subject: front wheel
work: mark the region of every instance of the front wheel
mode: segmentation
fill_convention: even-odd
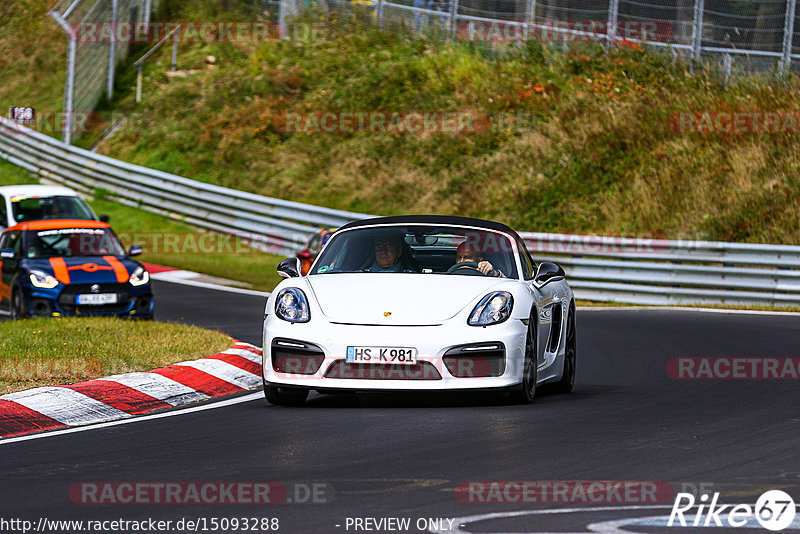
[[[264,392],[266,400],[270,404],[280,406],[302,406],[305,402],[310,391],[306,389],[286,388],[281,388],[264,384]]]
[[[15,289],[12,295],[11,302],[11,309],[10,311],[12,319],[17,320],[27,317],[27,311],[23,300],[21,291],[19,289]]]
[[[533,313],[529,320],[528,329],[526,335],[526,339],[522,381],[515,391],[512,392],[511,397],[512,402],[520,404],[528,404],[532,403],[535,397],[536,389],[536,384],[538,375],[537,368],[537,360],[536,325]]]
[[[564,362],[564,366],[561,380],[555,384],[555,391],[559,393],[570,393],[574,387],[576,367],[576,357],[577,351],[575,309],[571,306],[569,312],[569,316],[567,324],[566,341]]]

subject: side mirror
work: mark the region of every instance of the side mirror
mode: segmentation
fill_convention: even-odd
[[[300,261],[295,257],[290,257],[281,261],[277,267],[277,271],[279,275],[285,278],[300,277]]]
[[[131,256],[137,256],[142,254],[143,252],[143,248],[139,246],[132,246],[129,248],[128,255]]]
[[[558,265],[551,262],[542,262],[538,268],[534,279],[534,283],[537,287],[541,287],[553,281],[557,281],[565,279],[565,271]]]
[[[110,220],[110,216],[106,214],[102,214],[99,216],[99,220],[102,222],[108,223]]]
[[[0,250],[0,259],[8,260],[12,260],[16,258],[16,255],[14,249],[8,248],[10,249],[4,249]]]

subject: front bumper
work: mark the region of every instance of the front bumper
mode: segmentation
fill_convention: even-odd
[[[111,315],[137,317],[152,317],[154,310],[154,299],[150,284],[136,287],[125,284],[101,284],[101,292],[113,292],[118,294],[118,303],[103,305],[76,305],[75,295],[83,293],[91,293],[78,285],[65,285],[61,284],[55,288],[48,289],[29,286],[23,289],[23,297],[26,301],[28,312],[31,316],[52,316],[56,315],[73,316],[91,316]]]
[[[288,323],[271,314],[265,318],[263,344],[264,356],[263,375],[265,382],[273,386],[287,386],[314,389],[367,390],[462,390],[504,388],[515,386],[521,382],[525,338],[528,325],[517,319],[510,319],[501,324],[484,327],[475,327],[451,322],[435,326],[393,326],[337,324],[318,317],[308,323]],[[449,369],[444,356],[456,346],[501,344],[505,354],[505,360],[498,376],[476,376],[458,377],[459,372],[466,375],[482,373],[469,373],[475,360],[460,362],[455,374],[452,355]],[[344,364],[348,346],[413,347],[417,349],[418,365]],[[276,368],[273,361],[273,343],[276,339],[316,346],[324,355],[320,365]],[[489,369],[478,362],[477,368]]]

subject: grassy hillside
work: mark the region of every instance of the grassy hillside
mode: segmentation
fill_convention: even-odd
[[[180,58],[187,77],[166,79],[166,55],[147,72],[146,101],[138,110],[142,121],[124,129],[100,148],[106,154],[202,180],[297,201],[377,214],[424,212],[471,215],[501,220],[523,230],[602,233],[644,232],[676,238],[691,236],[722,240],[800,243],[800,155],[797,136],[781,134],[709,135],[674,133],[669,120],[674,113],[695,110],[791,110],[800,96],[798,81],[744,80],[725,87],[713,72],[688,73],[687,67],[668,57],[623,47],[607,52],[590,46],[555,53],[535,43],[490,57],[468,44],[441,44],[373,29],[369,17],[344,21],[315,21],[316,38],[246,46],[212,45],[184,47]],[[284,112],[330,111],[475,111],[492,117],[491,128],[475,134],[287,133],[281,129]],[[207,53],[218,56],[214,66],[203,61]]]
[[[0,112],[5,117],[10,106],[31,106],[42,112],[61,112],[66,68],[66,38],[55,22],[47,13],[52,4],[53,0],[4,0],[0,5],[0,74]]]

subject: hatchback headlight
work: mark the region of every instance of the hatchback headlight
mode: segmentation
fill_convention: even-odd
[[[141,266],[138,266],[133,272],[130,276],[129,282],[133,286],[140,286],[146,284],[150,281],[150,276],[148,271]]]
[[[286,321],[296,323],[302,323],[310,321],[310,314],[307,300],[303,291],[298,288],[285,288],[278,293],[275,303],[275,311],[277,316]]]
[[[46,288],[48,289],[56,287],[60,282],[54,277],[41,271],[33,270],[30,274],[30,280],[33,286],[40,288]]]
[[[486,326],[494,324],[502,323],[510,317],[513,306],[513,298],[511,294],[507,292],[502,291],[491,293],[485,296],[474,308],[468,320],[468,324],[472,326]]]

